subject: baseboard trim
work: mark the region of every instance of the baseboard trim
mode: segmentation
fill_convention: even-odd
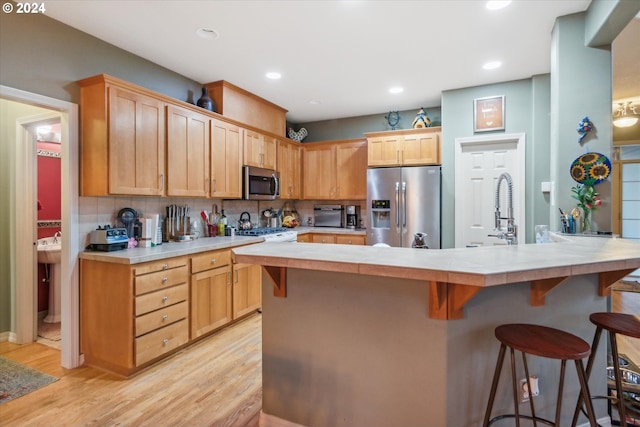
[[[302,425],[271,415],[265,413],[261,410],[259,418],[259,427],[307,427]]]

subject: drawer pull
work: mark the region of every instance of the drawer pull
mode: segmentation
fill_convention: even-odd
[[[168,317],[170,317],[166,314],[162,316],[162,320],[164,321],[168,320]]]
[[[212,259],[211,260],[211,264],[214,264],[215,266],[216,262],[216,259],[214,258]]]
[[[163,341],[163,345],[167,345],[169,343],[169,339],[168,338],[164,338]]]
[[[164,283],[168,282],[169,278],[168,280],[168,277],[163,277],[162,282]]]
[[[164,301],[162,302],[167,302],[169,298],[169,297],[165,295],[166,296],[163,296],[162,300]]]
[[[166,263],[162,265],[162,269],[164,270],[168,269],[169,265],[168,267],[168,263],[167,265]]]

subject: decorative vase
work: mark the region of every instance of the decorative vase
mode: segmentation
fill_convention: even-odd
[[[209,97],[208,93],[208,89],[206,87],[202,87],[202,96],[197,100],[197,104],[196,105],[202,108],[206,109],[210,111],[214,111],[214,105],[213,100]]]
[[[591,210],[587,209],[584,209],[583,212],[582,229],[582,233],[589,234],[591,233],[592,229],[591,214]]]

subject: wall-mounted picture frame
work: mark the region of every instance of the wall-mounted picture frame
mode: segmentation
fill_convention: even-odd
[[[504,130],[505,128],[505,98],[504,94],[499,96],[493,96],[474,99],[474,132],[482,132]]]

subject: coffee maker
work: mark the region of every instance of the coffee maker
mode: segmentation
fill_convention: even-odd
[[[359,223],[360,215],[360,206],[352,205],[346,205],[345,208],[346,221],[345,219],[346,228],[353,229],[357,228]]]

